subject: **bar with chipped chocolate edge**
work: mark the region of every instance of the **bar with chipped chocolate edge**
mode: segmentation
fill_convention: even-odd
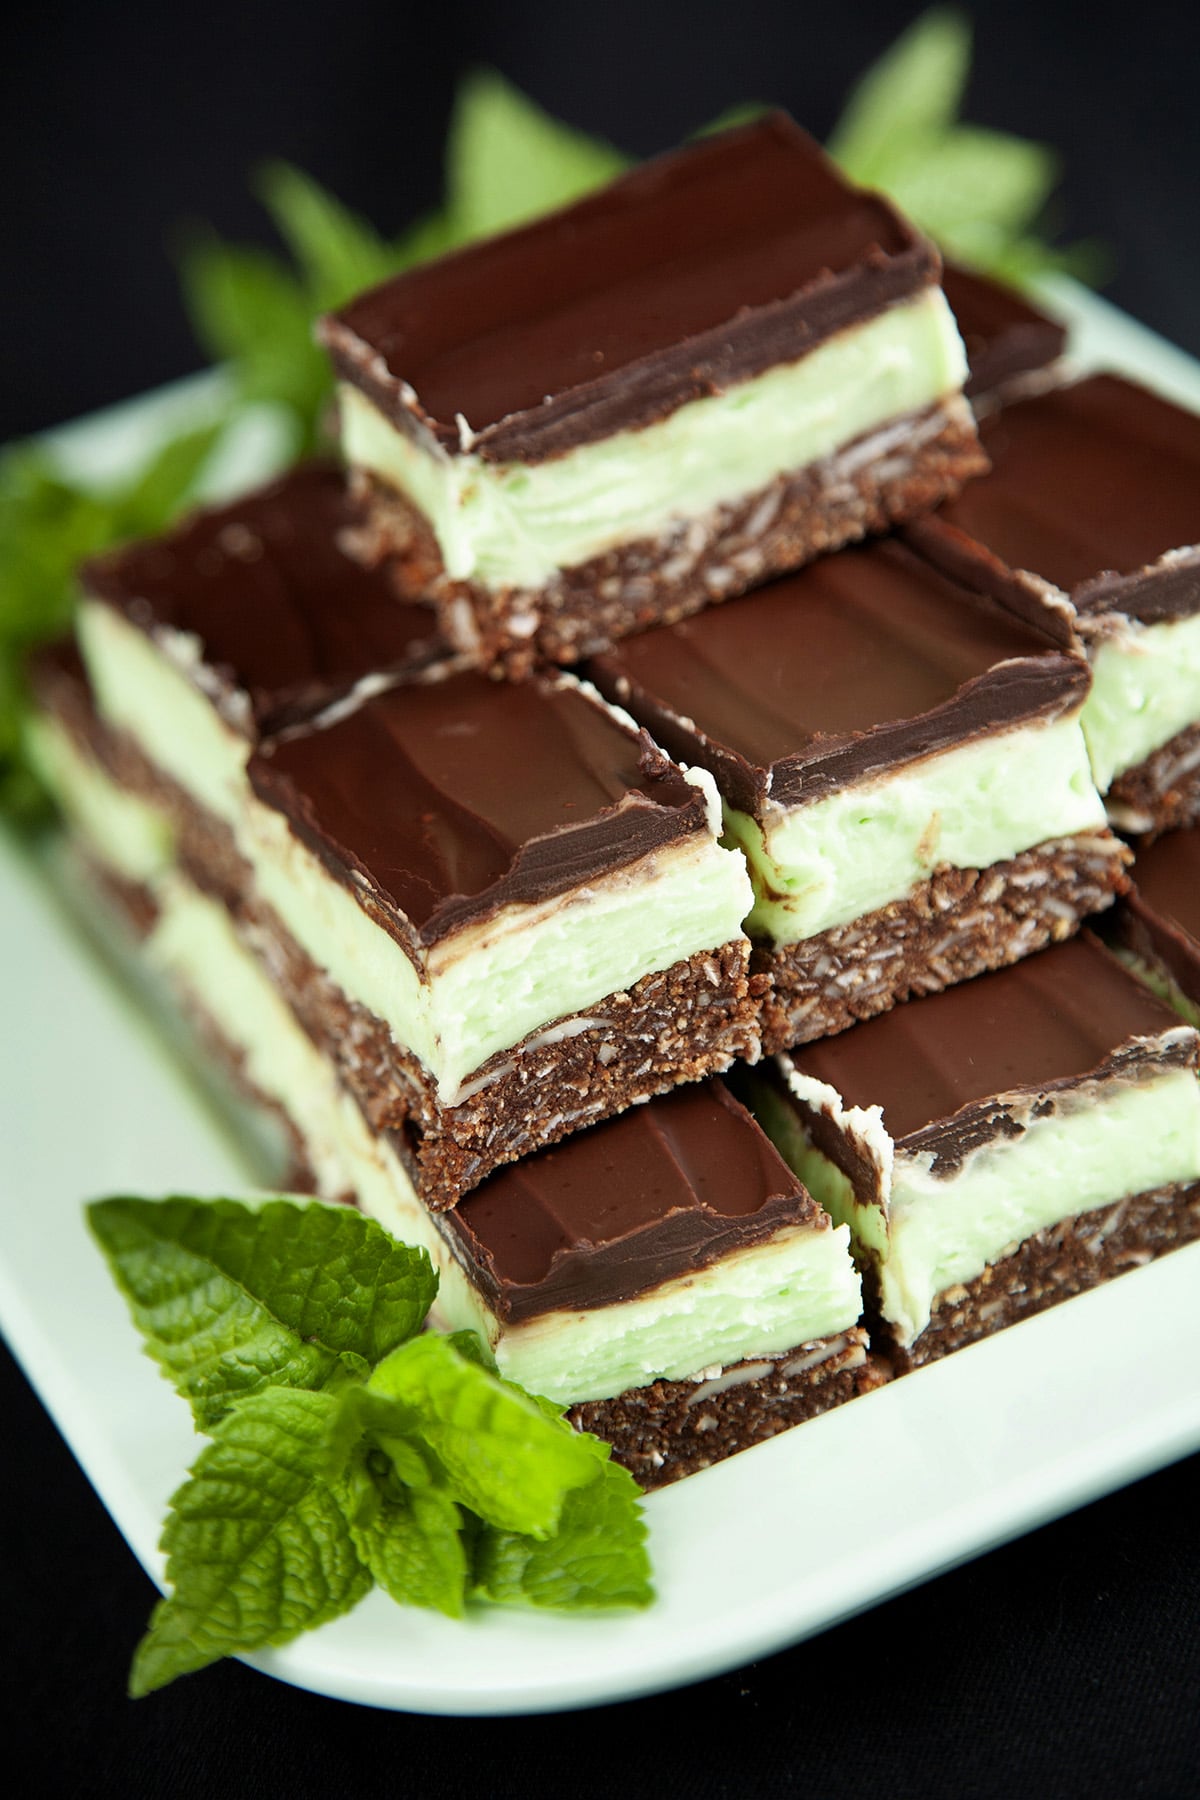
[[[911,995],[931,992],[1061,939],[1120,890],[1128,853],[1108,828],[1090,777],[1078,716],[1088,689],[1088,669],[1051,608],[1031,609],[1029,622],[930,567],[899,543],[889,541],[842,552],[703,615],[626,640],[587,665],[592,678],[681,761],[710,770],[723,794],[726,834],[747,853],[757,896],[749,921],[757,969],[772,979],[764,1000],[764,1045],[776,1049],[842,1029]]]
[[[900,1372],[925,1363],[1200,1236],[1200,1037],[1134,980],[1088,932],[1070,942],[777,1059],[767,1074],[750,1074],[756,1114],[794,1169],[835,1219],[851,1223],[874,1343],[887,1345]]]
[[[1054,603],[1085,644],[1095,679],[1083,719],[1095,776],[1113,823],[1123,831],[1146,837],[1200,818],[1200,418],[1123,378],[1101,374],[1009,405],[979,424],[993,469],[932,516],[904,528],[908,541],[944,568],[970,577],[1013,606]]]
[[[358,543],[364,558],[388,560],[402,592],[433,597],[449,638],[478,661],[520,675],[538,660],[570,662],[654,621],[674,619],[931,505],[983,467],[963,387],[963,350],[939,284],[939,255],[882,197],[850,188],[811,139],[780,113],[656,159],[563,211],[400,275],[326,318],[320,330],[341,381],[342,444],[373,521]]]

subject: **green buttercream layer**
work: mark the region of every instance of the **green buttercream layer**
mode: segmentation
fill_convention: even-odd
[[[619,545],[658,536],[673,525],[752,495],[781,476],[816,463],[892,421],[924,410],[961,389],[966,364],[958,331],[941,290],[929,290],[827,340],[799,359],[712,396],[686,403],[652,426],[617,433],[538,464],[491,464],[469,452],[453,455],[396,429],[355,387],[343,386],[340,397],[341,438],[347,461],[372,473],[405,495],[430,522],[449,576],[495,589],[540,587],[560,569],[575,567]]]

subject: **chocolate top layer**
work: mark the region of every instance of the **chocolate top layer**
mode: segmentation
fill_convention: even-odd
[[[992,601],[942,576],[894,541],[844,551],[692,619],[630,637],[589,665],[596,684],[630,710],[680,760],[709,767],[729,802],[745,812],[815,800],[848,783],[1030,717],[1054,713],[1082,699],[1088,676],[1078,658],[1054,650],[1048,636],[1026,626]]]
[[[334,724],[277,741],[251,759],[248,773],[258,796],[287,815],[297,833],[385,926],[401,939],[429,944],[509,903],[531,904],[569,891],[708,827],[704,797],[650,741],[621,725],[600,702],[563,678],[507,684],[464,673],[437,683],[392,689]]]
[[[86,564],[82,575],[85,591],[113,606],[148,634],[164,627],[199,638],[206,668],[216,676],[230,722],[245,725],[245,706],[230,705],[238,694],[248,696],[254,730],[262,737],[314,715],[370,674],[399,677],[419,670],[446,654],[429,607],[399,602],[383,572],[365,570],[341,549],[342,534],[361,521],[347,496],[342,475],[332,464],[309,463],[230,505],[198,512],[165,536],[129,545]]]
[[[903,1150],[936,1146],[940,1159],[952,1159],[995,1133],[995,1121],[981,1115],[978,1104],[1020,1090],[1043,1094],[1094,1074],[1137,1039],[1158,1037],[1179,1021],[1086,932],[1079,937],[996,972],[906,1004],[832,1038],[796,1049],[791,1059],[801,1072],[832,1085],[850,1106],[882,1105],[885,1128]],[[1194,1060],[1193,1047],[1181,1054]]]
[[[818,342],[938,279],[938,254],[882,198],[848,187],[814,142],[778,113],[652,161],[567,209],[404,274],[354,301],[320,328],[338,370],[400,426],[419,421],[451,452],[467,447],[485,459],[537,461],[622,429],[644,426],[685,403],[802,356]]]
[[[1017,375],[1040,369],[1056,361],[1065,351],[1067,336],[1065,325],[1035,309],[1021,294],[1004,284],[958,265],[945,263],[942,283],[966,347],[970,374],[965,390],[970,396],[988,392]]]
[[[459,1253],[498,1316],[512,1324],[549,1311],[592,1309],[626,1301],[737,1252],[765,1242],[786,1226],[826,1231],[830,1223],[748,1114],[719,1081],[709,1081],[676,1089],[499,1172],[438,1221],[457,1238]]]
[[[1115,375],[1102,375],[1013,404],[983,420],[979,430],[993,469],[940,509],[934,523],[969,535],[1010,569],[1028,571],[1060,587],[1084,614],[1118,610],[1148,622],[1190,614],[1200,608],[1200,552],[1153,568],[1165,554],[1200,544],[1200,418]]]

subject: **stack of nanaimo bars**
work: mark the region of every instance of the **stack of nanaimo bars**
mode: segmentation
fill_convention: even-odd
[[[1160,995],[1200,1008],[1200,917],[1192,920],[1196,988],[1154,965],[1144,915],[1124,906],[1123,953],[1161,992],[1142,984],[1082,925],[1128,891],[1131,849],[1200,815],[1200,420],[1111,375],[1072,381],[1060,328],[1015,297],[941,259],[885,199],[851,188],[788,118],[774,115],[648,164],[573,207],[395,278],[320,324],[338,379],[342,463],[318,462],[85,567],[76,639],[37,658],[32,748],[68,819],[79,882],[107,902],[229,1078],[286,1132],[294,1185],[358,1204],[437,1263],[437,1322],[480,1332],[504,1374],[568,1406],[648,1486],[679,1478],[1200,1233],[1200,1035]]]

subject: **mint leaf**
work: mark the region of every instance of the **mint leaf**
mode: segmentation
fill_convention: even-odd
[[[366,1389],[377,1409],[369,1416],[385,1448],[388,1436],[404,1439],[417,1435],[436,1459],[452,1497],[495,1526],[539,1538],[555,1530],[568,1492],[595,1479],[595,1462],[584,1438],[546,1414],[537,1402],[463,1354],[446,1338],[428,1333],[401,1346],[375,1368]],[[394,1411],[386,1412],[379,1402],[389,1402]]]
[[[952,124],[958,112],[969,73],[972,37],[970,24],[960,13],[935,7],[920,16],[858,82],[828,143],[829,153],[852,178],[867,185],[890,187],[890,161],[914,140],[934,138]]]
[[[912,145],[896,154],[889,172],[889,189],[902,207],[950,251],[969,260],[985,259],[1029,224],[1041,210],[1058,177],[1058,159],[1048,147],[998,132],[963,126],[946,135],[934,150],[926,144]]]
[[[159,1201],[117,1197],[91,1204],[88,1219],[152,1355],[190,1404],[201,1429],[212,1427],[235,1401],[275,1383],[314,1390],[358,1372],[342,1358],[353,1355],[373,1365],[418,1329],[436,1292],[436,1279],[425,1253],[396,1243],[379,1225],[349,1208],[276,1201],[255,1209],[231,1200],[208,1201],[180,1197]]]
[[[217,1426],[213,1443],[202,1451],[188,1479],[173,1497],[162,1540],[171,1594],[156,1606],[148,1632],[135,1653],[129,1690],[136,1698],[224,1656],[284,1642],[349,1610],[370,1589],[371,1577],[355,1550],[352,1534],[337,1499],[317,1472],[335,1396],[277,1388],[243,1401]]]
[[[357,1553],[377,1584],[399,1603],[431,1608],[452,1617],[463,1616],[468,1561],[462,1538],[462,1514],[446,1490],[433,1485],[415,1450],[406,1445],[405,1480],[398,1478],[393,1454],[360,1444],[334,1487]]]
[[[340,306],[357,293],[376,285],[397,269],[396,251],[367,223],[305,173],[283,162],[272,162],[261,169],[255,185],[305,278],[307,298],[314,312]]]
[[[472,1596],[500,1603],[576,1609],[647,1605],[654,1599],[638,1485],[625,1469],[606,1459],[609,1448],[592,1439],[601,1452],[596,1477],[589,1485],[567,1494],[556,1533],[546,1541],[482,1525],[473,1542]]]
[[[264,251],[229,246],[210,234],[193,235],[180,256],[184,300],[200,343],[213,358],[231,364],[241,403],[273,402],[293,414],[297,454],[319,442],[322,410],[333,388],[328,361],[311,336],[315,307],[297,279],[280,259]]]
[[[227,420],[219,419],[207,425],[181,434],[163,445],[135,477],[113,506],[113,527],[122,539],[157,533],[192,501],[211,455],[226,428]]]
[[[451,122],[447,153],[447,182],[454,229],[460,241],[497,232],[569,202],[616,176],[629,166],[630,159],[612,147],[555,120],[493,69],[473,71],[459,86]]]
[[[1093,280],[1103,271],[1103,259],[1092,244],[1054,248],[1037,232],[1038,218],[1058,174],[1058,159],[1047,146],[957,122],[969,68],[972,27],[962,15],[938,8],[923,14],[857,84],[829,141],[829,152],[851,178],[886,191],[947,251],[978,268],[1018,282],[1050,269],[1067,270]]]

